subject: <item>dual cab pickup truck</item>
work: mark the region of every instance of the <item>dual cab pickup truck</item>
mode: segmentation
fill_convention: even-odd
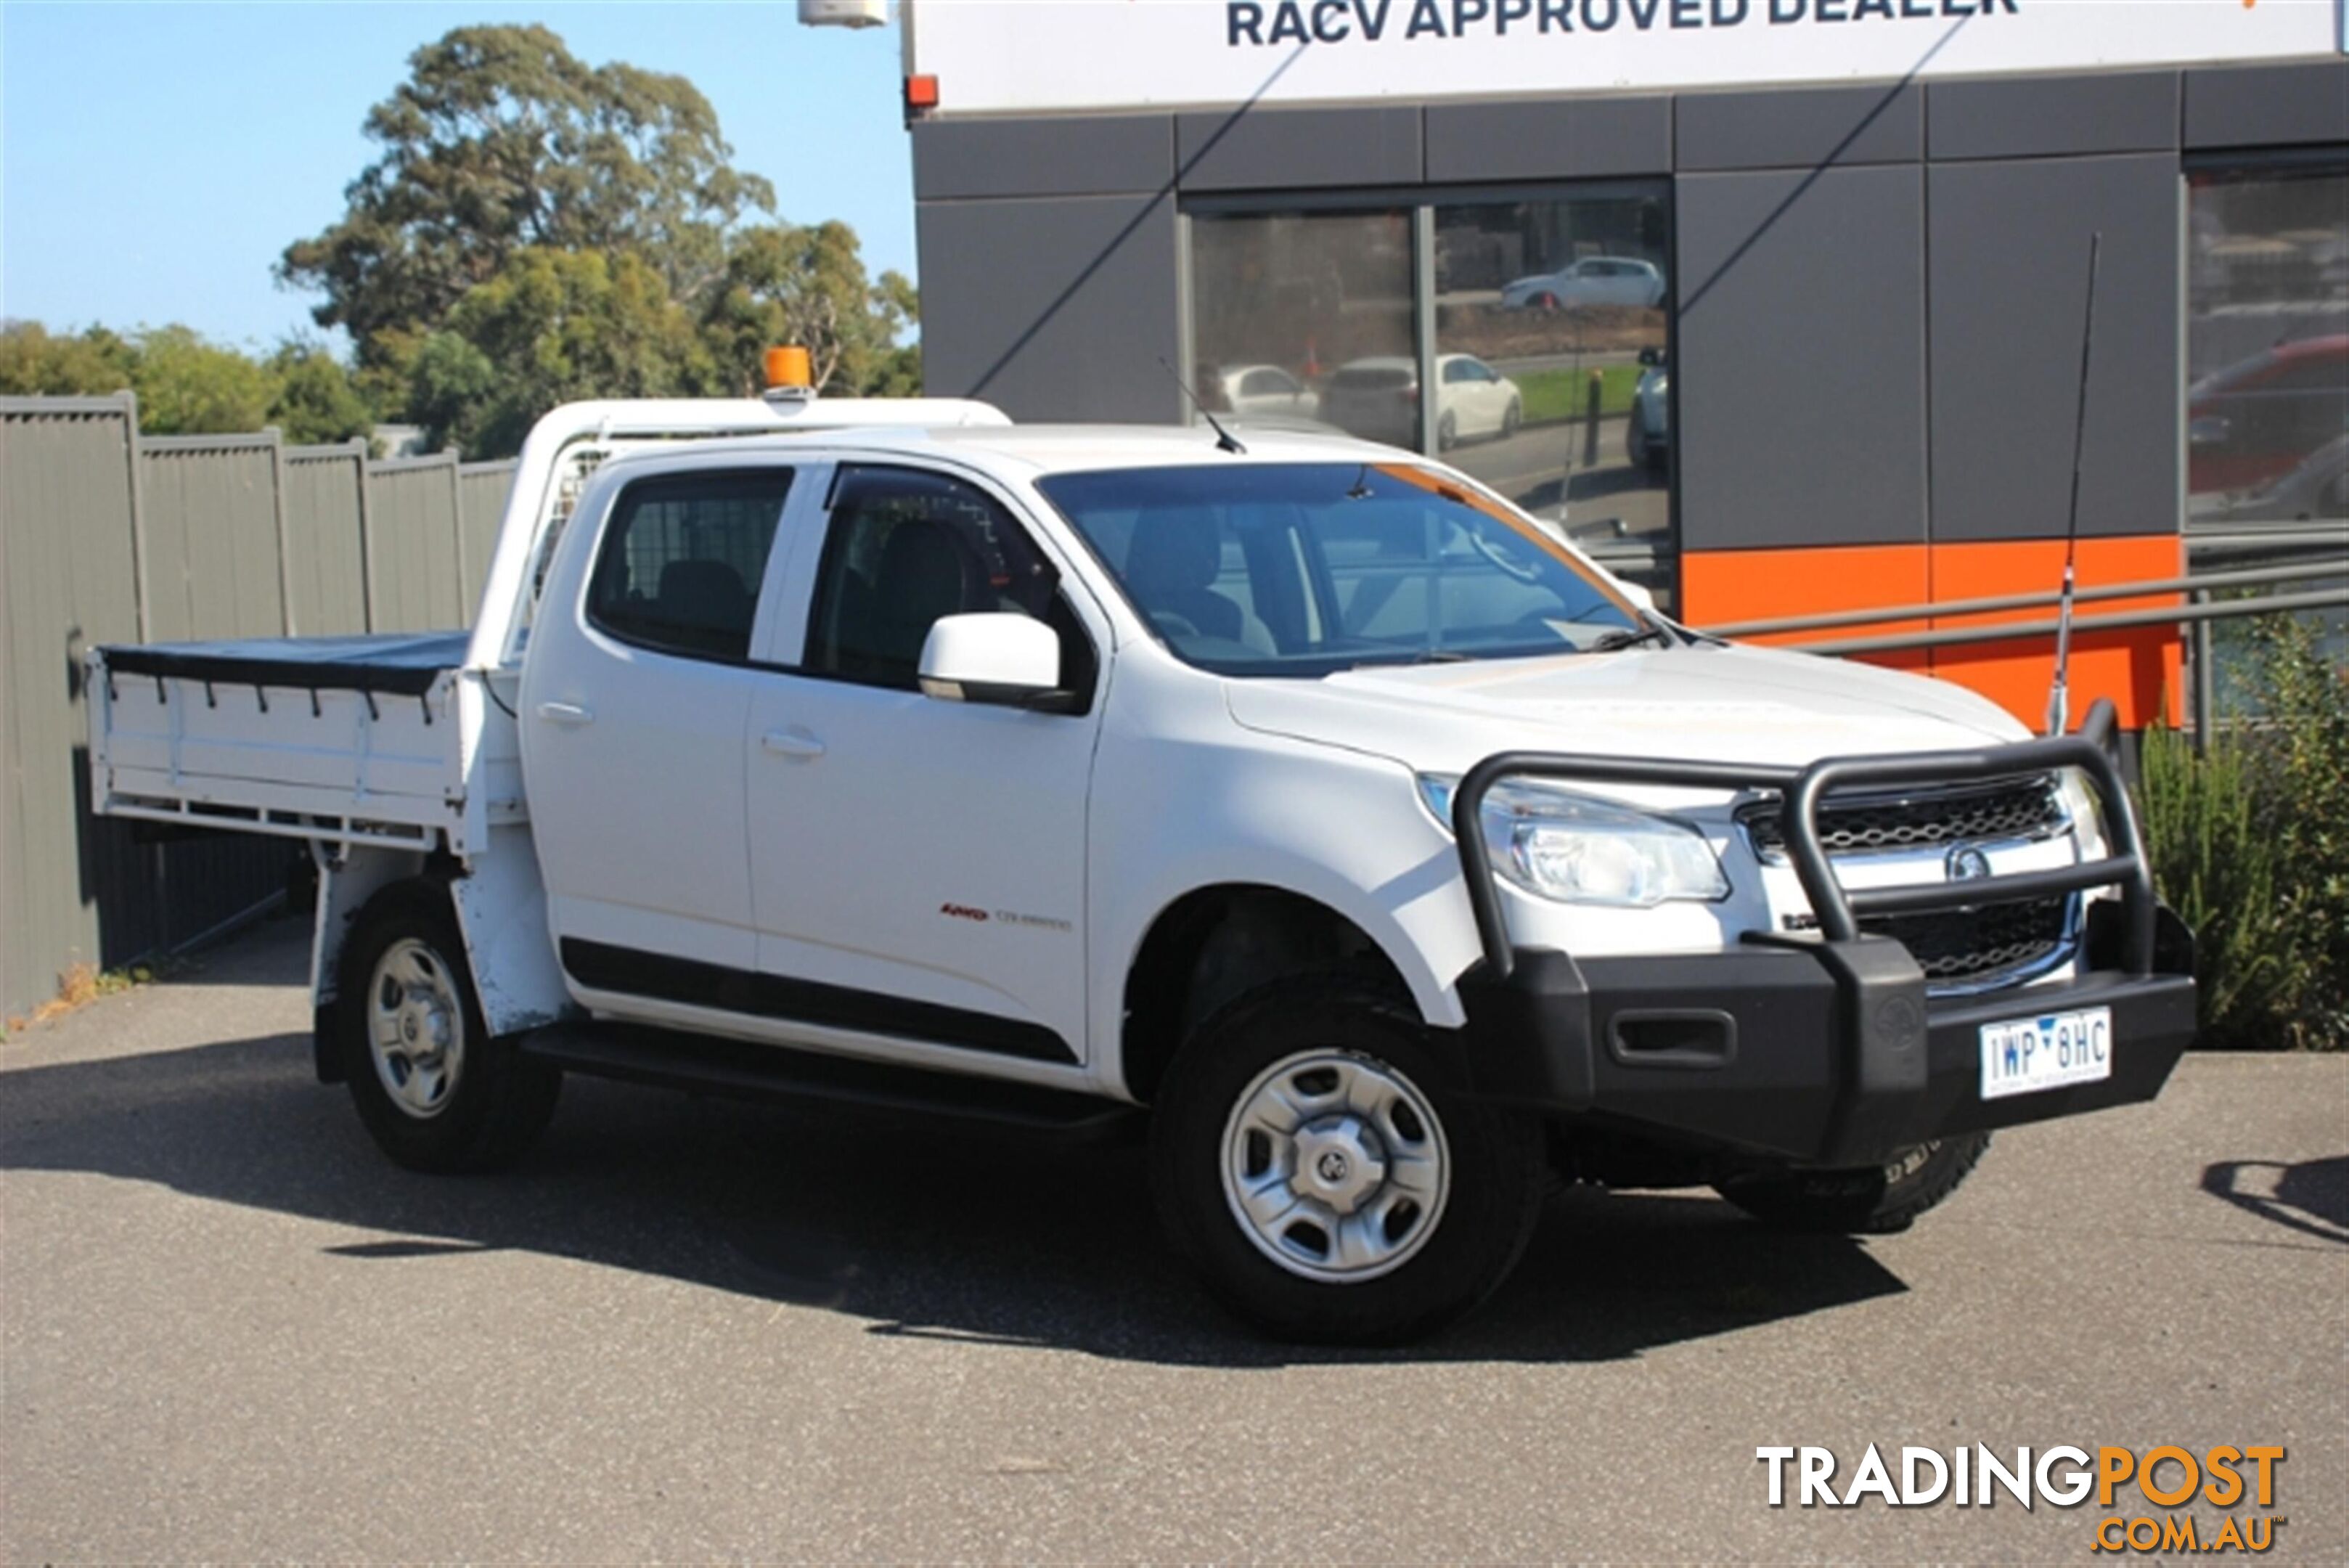
[[[514,1158],[545,1126],[567,1072],[749,1095],[822,1095],[994,1120],[1042,1137],[1147,1118],[1154,1195],[1168,1235],[1232,1310],[1278,1335],[1391,1342],[1426,1333],[1488,1295],[1512,1269],[1552,1182],[1710,1187],[1768,1223],[1844,1231],[1898,1230],[1954,1189],[1997,1127],[2151,1098],[2190,1038],[2196,1007],[2182,930],[2157,904],[2100,711],[2082,735],[2035,741],[1983,699],[1925,679],[1695,635],[1475,481],[1440,463],[1349,439],[1173,429],[1014,427],[984,404],[778,400],[559,409],[529,437],[475,627],[469,633],[98,649],[91,656],[92,790],[102,812],[306,839],[322,870],[313,974],[318,1076],[347,1083],[367,1130],[403,1166],[468,1171]]]

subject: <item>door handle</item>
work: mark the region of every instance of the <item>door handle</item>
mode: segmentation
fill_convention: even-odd
[[[556,701],[547,701],[537,705],[536,713],[542,720],[568,727],[583,726],[593,722],[594,716],[592,710],[578,704]]]
[[[826,750],[825,743],[803,729],[794,727],[789,730],[771,732],[764,734],[761,741],[762,748],[770,753],[795,759],[812,759],[823,756]]]

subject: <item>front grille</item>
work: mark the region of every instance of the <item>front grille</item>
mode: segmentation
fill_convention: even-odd
[[[2062,955],[2073,934],[2072,898],[2062,896],[1990,904],[1975,909],[1949,909],[1863,919],[1859,923],[1865,932],[1899,940],[1920,964],[1930,987],[1980,986],[2033,970]]]
[[[1961,842],[1983,842],[2043,837],[2061,829],[2066,817],[2054,774],[2040,774],[1918,794],[1829,796],[1818,812],[1821,844],[1829,855],[1893,851]],[[1786,847],[1780,802],[1773,799],[1745,807],[1737,817],[1758,855],[1782,857]]]

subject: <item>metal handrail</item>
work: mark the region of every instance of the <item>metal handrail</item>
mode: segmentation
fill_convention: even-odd
[[[1537,753],[1504,753],[1482,760],[1461,779],[1451,803],[1452,825],[1486,966],[1496,980],[1511,975],[1516,961],[1481,817],[1485,795],[1506,777],[1540,777],[1584,782],[1779,791],[1787,854],[1826,940],[1853,941],[1862,915],[1966,907],[2110,885],[2120,886],[2127,919],[2127,970],[2137,976],[2153,972],[2156,922],[2155,892],[2134,817],[2111,748],[2117,720],[2111,701],[2100,699],[2091,708],[2078,734],[1961,751],[1823,759],[1802,768]],[[2106,857],[2069,867],[1934,885],[1846,891],[1837,877],[1820,836],[1817,815],[1829,792],[1857,786],[1921,785],[2039,773],[2063,767],[2077,768],[2099,796],[2110,841]]]
[[[2349,607],[2349,588],[2180,606],[2075,618],[2071,626],[2076,638],[2102,630],[2197,622],[2269,613]],[[1995,642],[2047,636],[2055,632],[2060,621],[2051,619],[1834,639],[1785,645],[1792,650],[1825,655],[1847,655]]]
[[[2062,601],[2059,590],[1925,604],[1908,605],[1739,622],[1700,628],[1713,636],[1747,637],[1869,625],[1905,619],[1964,618],[2000,611],[2054,606]],[[2336,576],[2349,571],[2349,555],[2340,561],[2305,563],[2077,588],[2072,597],[2082,603]]]

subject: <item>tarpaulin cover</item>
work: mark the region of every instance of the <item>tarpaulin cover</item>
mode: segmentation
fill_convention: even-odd
[[[312,690],[342,690],[416,695],[429,691],[443,671],[462,665],[471,635],[464,630],[312,638],[254,639],[149,645],[115,645],[102,649],[109,671],[118,674],[185,678],[219,683]]]

